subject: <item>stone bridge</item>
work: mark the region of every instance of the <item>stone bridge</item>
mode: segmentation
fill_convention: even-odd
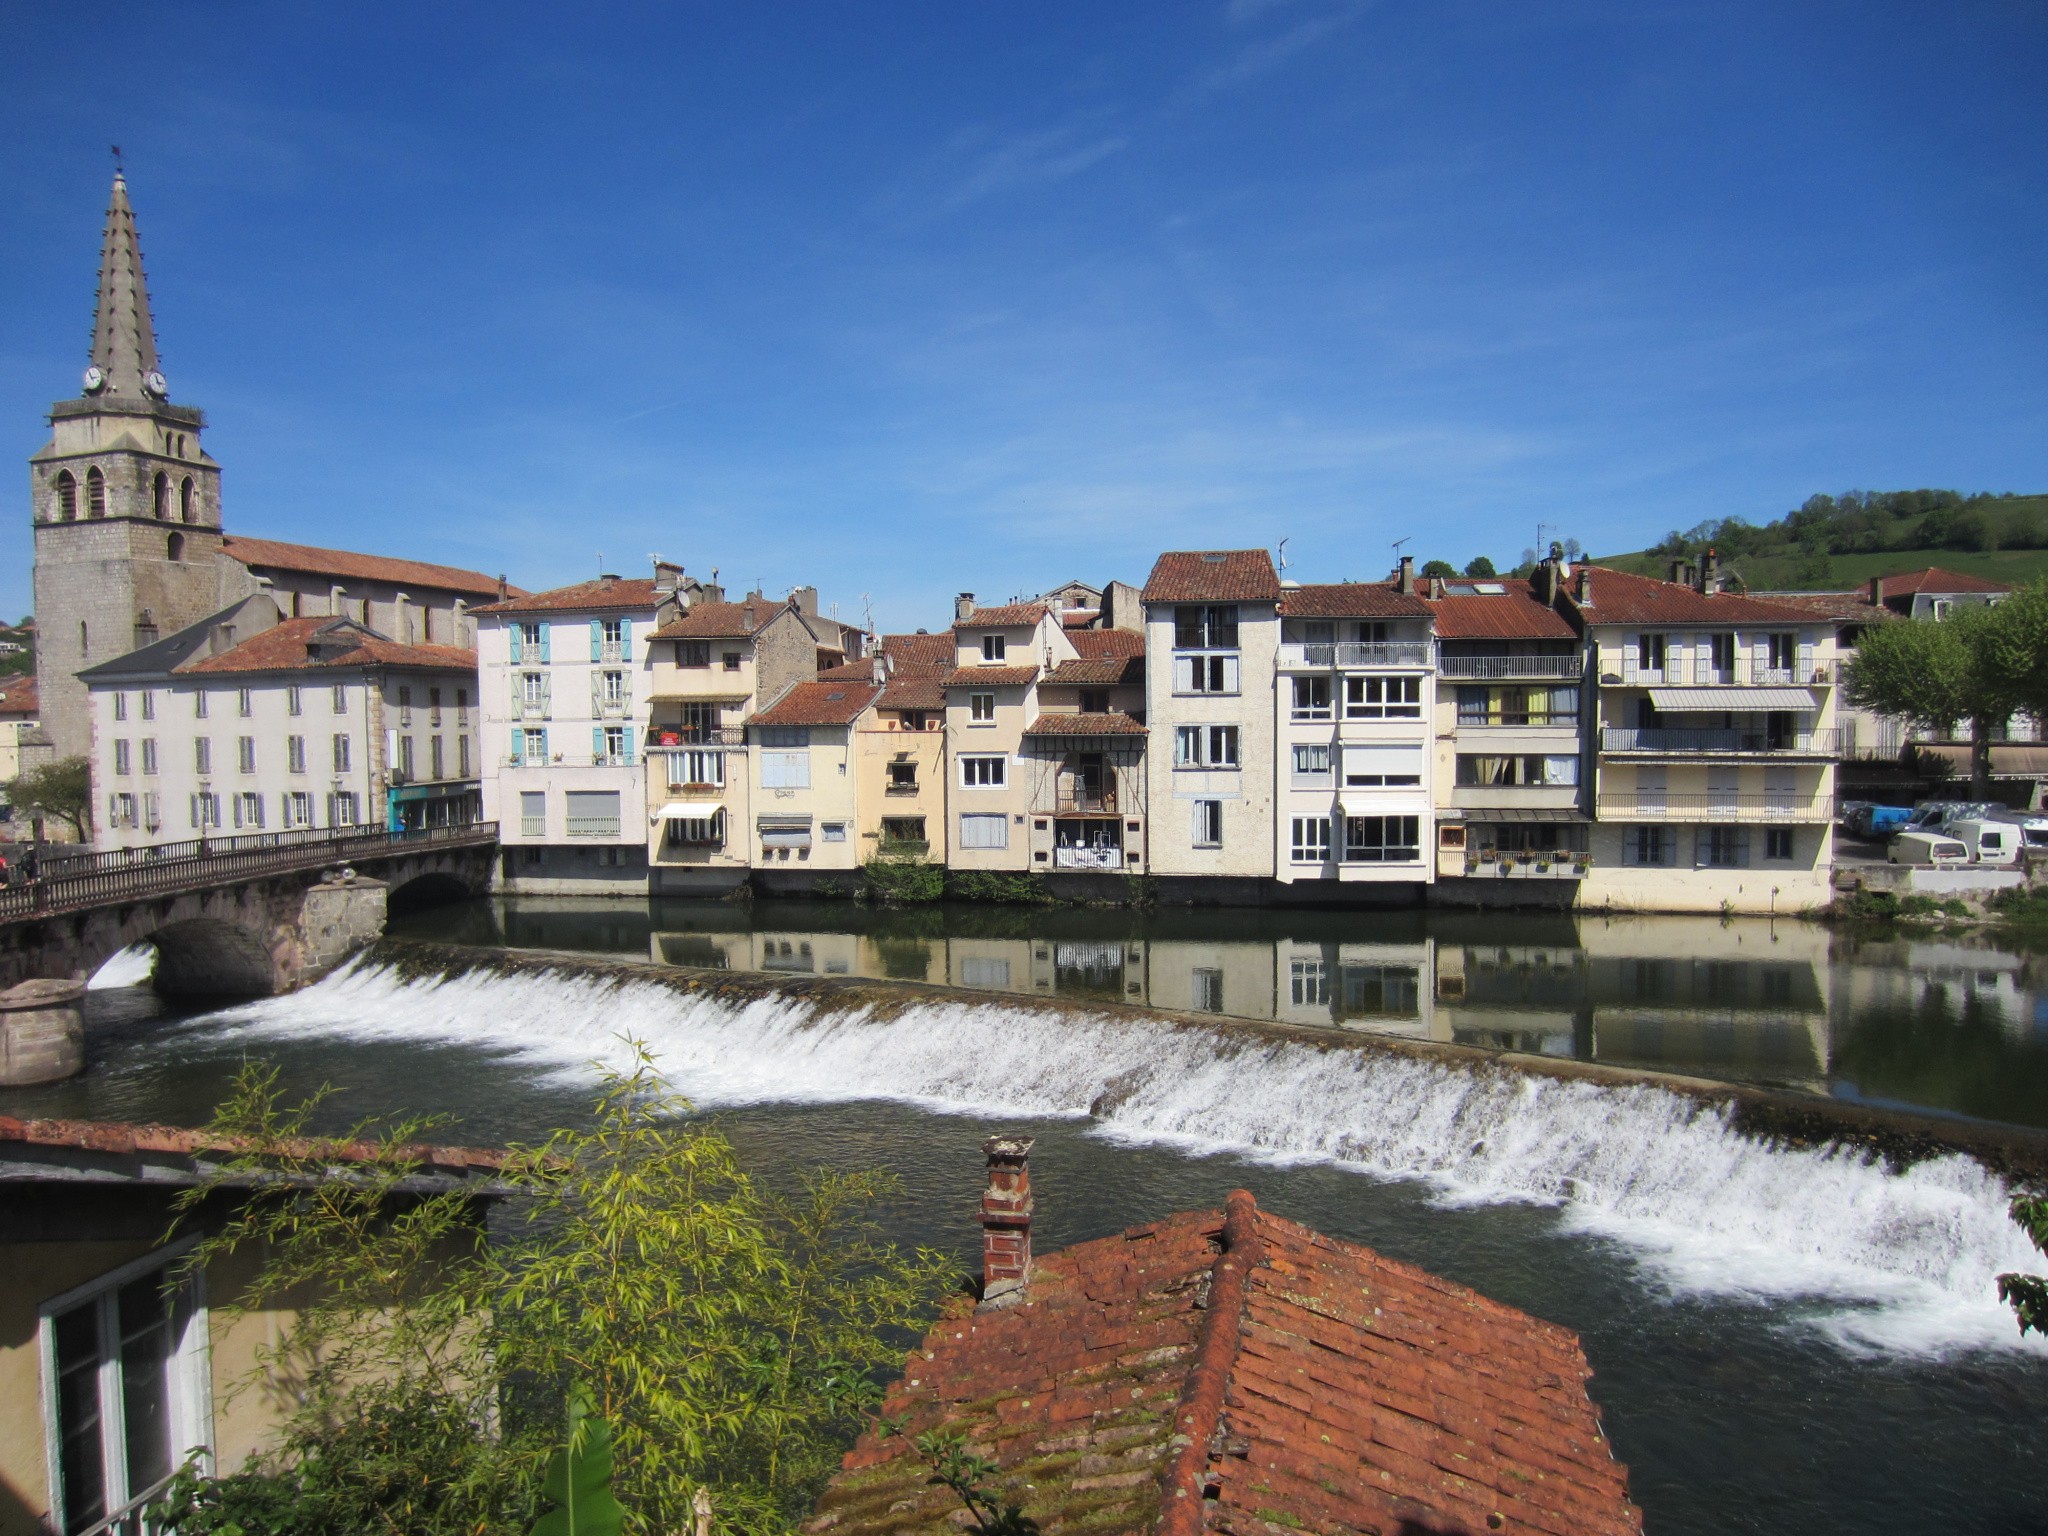
[[[439,900],[487,892],[498,845],[495,822],[404,834],[368,831],[343,835],[282,833],[165,845],[99,854],[59,867],[28,885],[0,889],[0,990],[34,978],[89,979],[110,957],[131,946],[148,943],[156,948],[155,988],[170,995],[270,995],[306,984],[382,933],[388,901]]]

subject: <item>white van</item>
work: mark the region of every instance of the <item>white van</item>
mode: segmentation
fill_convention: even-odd
[[[1903,832],[1896,835],[1888,845],[1887,858],[1889,863],[1914,866],[1953,867],[1967,865],[1970,861],[1970,850],[1965,844],[1948,836],[1923,832]]]
[[[2022,845],[2037,848],[2048,848],[2048,815],[2033,811],[2015,810],[1985,818],[1994,822],[2005,822],[2015,825],[2022,831]]]
[[[1960,843],[1969,850],[1970,862],[1982,865],[2011,865],[2018,862],[2023,833],[2020,827],[2010,822],[1975,819],[1959,819],[1945,824],[1943,835]]]

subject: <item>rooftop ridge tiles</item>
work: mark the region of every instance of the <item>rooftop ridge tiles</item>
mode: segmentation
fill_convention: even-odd
[[[1232,1191],[1226,1199],[1221,1251],[1212,1267],[1208,1305],[1194,1356],[1173,1421],[1179,1444],[1161,1480],[1162,1507],[1156,1530],[1159,1536],[1200,1536],[1206,1517],[1203,1488],[1211,1444],[1219,1428],[1230,1379],[1242,1341],[1250,1270],[1266,1262],[1265,1247],[1256,1226],[1258,1211],[1254,1195],[1241,1189]]]

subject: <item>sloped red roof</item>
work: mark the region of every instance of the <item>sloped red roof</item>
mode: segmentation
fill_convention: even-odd
[[[1419,596],[1402,594],[1392,582],[1369,583],[1306,584],[1285,590],[1280,610],[1290,618],[1399,617],[1424,617],[1431,609]]]
[[[223,552],[245,566],[387,582],[406,587],[431,588],[497,598],[498,580],[478,572],[419,561],[362,554],[235,535],[222,535]]]
[[[850,681],[872,681],[874,661],[868,656],[832,666],[819,668],[816,675],[818,680],[839,682]]]
[[[789,608],[787,601],[764,599],[739,602],[699,602],[654,631],[653,639],[698,638],[749,639]]]
[[[39,715],[38,683],[33,673],[0,679],[0,717],[24,719]]]
[[[1593,602],[1579,602],[1580,572],[1575,570],[1565,588],[1588,624],[1642,623],[1653,624],[1678,623],[1727,624],[1813,621],[1812,614],[1777,603],[1730,593],[1703,594],[1690,586],[1621,572],[1606,567],[1587,566],[1580,569],[1591,581]]]
[[[1261,1536],[1276,1532],[1546,1533],[1550,1536],[1635,1536],[1643,1525],[1585,1386],[1592,1373],[1574,1334],[1415,1268],[1262,1211],[1240,1190],[1221,1212],[1186,1213],[1037,1259],[1021,1303],[981,1312],[961,1303],[930,1331],[883,1405],[902,1433],[861,1437],[805,1527],[814,1536],[865,1536],[949,1529],[959,1501],[931,1479],[912,1442],[926,1432],[959,1437],[998,1464],[998,1486],[1051,1536],[1070,1531]]]
[[[751,725],[843,725],[851,722],[874,701],[881,691],[871,683],[851,683],[832,681],[810,681],[795,683],[769,707],[754,714],[747,722]]]
[[[1279,579],[1268,552],[1263,549],[1242,550],[1166,552],[1159,556],[1142,592],[1143,602],[1276,601],[1282,596]]]
[[[1096,659],[1085,658],[1061,662],[1045,675],[1044,684],[1053,686],[1068,685],[1095,686],[1142,683],[1144,679],[1145,659],[1139,656],[1113,656]]]
[[[1922,592],[1943,593],[2008,593],[2014,589],[2008,584],[1930,566],[1919,570],[1882,576],[1887,597],[1918,594]]]
[[[945,709],[946,703],[942,682],[943,674],[933,668],[920,667],[906,670],[891,679],[878,702],[878,708],[898,711],[915,710],[932,711]]]
[[[1569,621],[1548,605],[1536,599],[1530,582],[1504,579],[1497,583],[1507,589],[1503,594],[1450,595],[1429,600],[1428,606],[1435,615],[1435,631],[1439,639],[1577,639],[1577,633]]]
[[[1078,609],[1070,608],[1061,610],[1059,617],[1062,627],[1069,630],[1085,628],[1096,623],[1100,616],[1100,609]]]
[[[58,1119],[21,1119],[0,1115],[0,1145],[13,1144],[117,1154],[151,1153],[192,1155],[211,1154],[239,1155],[249,1149],[244,1139],[208,1131],[149,1124]],[[430,1168],[460,1169],[501,1169],[508,1155],[502,1150],[409,1144],[395,1150],[405,1158]],[[394,1151],[376,1143],[320,1140],[286,1140],[278,1149],[289,1156],[315,1155],[339,1161],[365,1163]]]
[[[287,619],[217,655],[193,659],[175,668],[178,675],[313,670],[373,666],[476,672],[477,663],[474,651],[439,645],[398,643],[370,633],[349,621],[326,617]],[[323,630],[331,632],[332,642],[321,647],[318,657],[309,653],[309,646]]]
[[[1870,604],[1867,589],[1847,592],[1767,592],[1751,594],[1757,598],[1841,622],[1863,624],[1896,621],[1904,617],[1887,607]]]
[[[616,578],[611,580],[597,579],[536,593],[528,594],[478,607],[474,612],[512,615],[537,612],[626,611],[655,608],[663,594],[658,594],[652,578]]]
[[[1144,737],[1147,733],[1147,725],[1127,714],[1108,712],[1040,714],[1023,733],[1028,736],[1129,736]]]
[[[941,686],[948,688],[971,686],[1017,686],[1028,685],[1037,679],[1040,670],[1035,667],[972,666],[953,670],[942,675]]]
[[[891,634],[881,637],[882,652],[901,668],[919,663],[951,670],[955,657],[955,642],[950,632],[928,633],[921,632],[910,634]]]
[[[977,627],[1012,627],[1036,625],[1048,612],[1048,605],[1042,602],[1028,602],[974,609],[966,618],[955,621],[954,630]]]
[[[1090,659],[1120,656],[1144,656],[1146,639],[1142,633],[1119,629],[1081,630],[1068,634],[1067,638],[1080,657]]]

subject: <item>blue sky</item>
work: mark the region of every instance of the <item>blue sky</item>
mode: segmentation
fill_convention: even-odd
[[[110,141],[124,146],[173,398],[207,409],[233,531],[461,563],[541,587],[667,555],[734,585],[816,583],[845,616],[937,627],[956,589],[1002,598],[1072,578],[1141,580],[1159,548],[1278,543],[1305,580],[1383,575],[1396,538],[1421,557],[1513,559],[1544,523],[1598,551],[1633,548],[1710,516],[1774,517],[1814,491],[1922,486],[2048,490],[2048,10],[2037,3],[1336,3],[1278,0],[1063,5],[1012,0],[850,5],[155,5],[12,6],[0,83],[0,406],[21,464],[84,365]],[[31,555],[24,467],[0,549],[0,612],[27,609]]]

